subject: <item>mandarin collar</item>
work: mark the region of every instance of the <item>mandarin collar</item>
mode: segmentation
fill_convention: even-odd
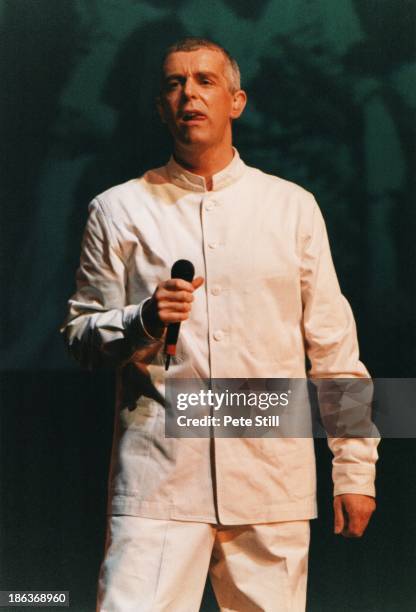
[[[166,166],[169,177],[172,182],[180,187],[189,190],[203,192],[207,191],[205,178],[190,172],[176,162],[172,154]],[[212,176],[213,184],[212,191],[217,191],[224,188],[238,180],[242,175],[246,167],[244,163],[241,159],[237,150],[233,146],[234,156],[230,163],[223,169]]]

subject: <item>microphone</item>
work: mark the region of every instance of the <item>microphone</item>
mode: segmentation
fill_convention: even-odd
[[[165,353],[166,357],[165,364],[165,370],[168,370],[171,356],[176,356],[176,347],[178,339],[180,327],[180,322],[175,323],[169,323],[167,330],[165,344]],[[171,279],[182,279],[188,282],[192,282],[195,271],[193,264],[190,261],[183,259],[176,261],[173,265],[171,271]]]

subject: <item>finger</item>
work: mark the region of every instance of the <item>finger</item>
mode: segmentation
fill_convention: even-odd
[[[161,312],[168,313],[172,313],[173,314],[179,312],[189,312],[191,309],[191,305],[189,302],[175,301],[164,301],[158,303],[158,308],[159,316]]]
[[[343,532],[345,523],[344,521],[344,517],[341,500],[337,497],[335,497],[334,502],[334,533],[339,534]]]
[[[347,538],[359,538],[363,535],[363,531],[355,530],[357,529],[347,528],[349,529],[345,529],[342,531],[342,535]]]
[[[367,527],[369,523],[370,517],[372,515],[363,515],[353,516],[349,522],[348,528],[348,532],[347,537],[358,538],[362,536]]]
[[[164,314],[160,317],[164,324],[167,325],[171,323],[179,323],[185,321],[189,318],[189,313],[179,313],[181,312],[174,313],[170,312]]]
[[[199,288],[204,282],[204,281],[203,277],[197,277],[192,281],[192,285],[194,289],[194,290]]]
[[[166,290],[160,289],[156,294],[156,298],[159,303],[162,301],[174,302],[186,302],[191,303],[194,299],[192,293],[184,290]]]
[[[192,293],[194,290],[193,284],[183,279],[168,279],[168,280],[163,283],[162,282],[162,287],[166,288],[166,289],[175,291],[180,290],[187,291]]]
[[[344,537],[351,538],[357,538],[361,536],[363,532],[360,528],[358,523],[351,523],[353,524],[348,524],[348,526],[343,529],[342,534]]]

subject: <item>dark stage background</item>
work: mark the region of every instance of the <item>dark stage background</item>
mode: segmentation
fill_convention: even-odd
[[[185,35],[208,35],[226,46],[239,60],[250,102],[235,131],[235,142],[245,162],[300,183],[315,194],[326,219],[340,283],[356,314],[362,358],[374,376],[415,377],[415,169],[415,4],[413,0],[176,0],[172,1],[96,0],[2,0],[0,10],[2,198],[2,285],[0,523],[0,589],[62,589],[71,591],[71,609],[77,612],[93,611],[96,579],[104,544],[105,499],[112,426],[113,380],[111,372],[83,373],[69,360],[58,332],[74,282],[88,200],[105,189],[166,161],[170,146],[154,110],[160,52],[170,42]],[[332,535],[330,456],[322,440],[317,442],[320,520],[313,522],[308,611],[408,611],[416,609],[413,575],[416,569],[416,488],[414,482],[415,445],[413,440],[383,440],[380,450],[377,514],[362,541],[343,540]],[[202,611],[217,610],[208,586]]]

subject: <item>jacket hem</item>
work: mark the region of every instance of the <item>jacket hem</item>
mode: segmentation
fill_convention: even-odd
[[[165,503],[155,503],[143,501],[135,498],[117,495],[113,497],[108,508],[108,515],[126,515],[157,519],[172,520],[218,524],[218,518],[214,514],[200,514],[189,511],[184,512],[173,504]],[[246,513],[238,515],[227,509],[219,509],[218,515],[221,525],[239,525],[306,520],[317,518],[317,504],[315,499],[308,499],[304,501],[272,506],[261,513]]]

